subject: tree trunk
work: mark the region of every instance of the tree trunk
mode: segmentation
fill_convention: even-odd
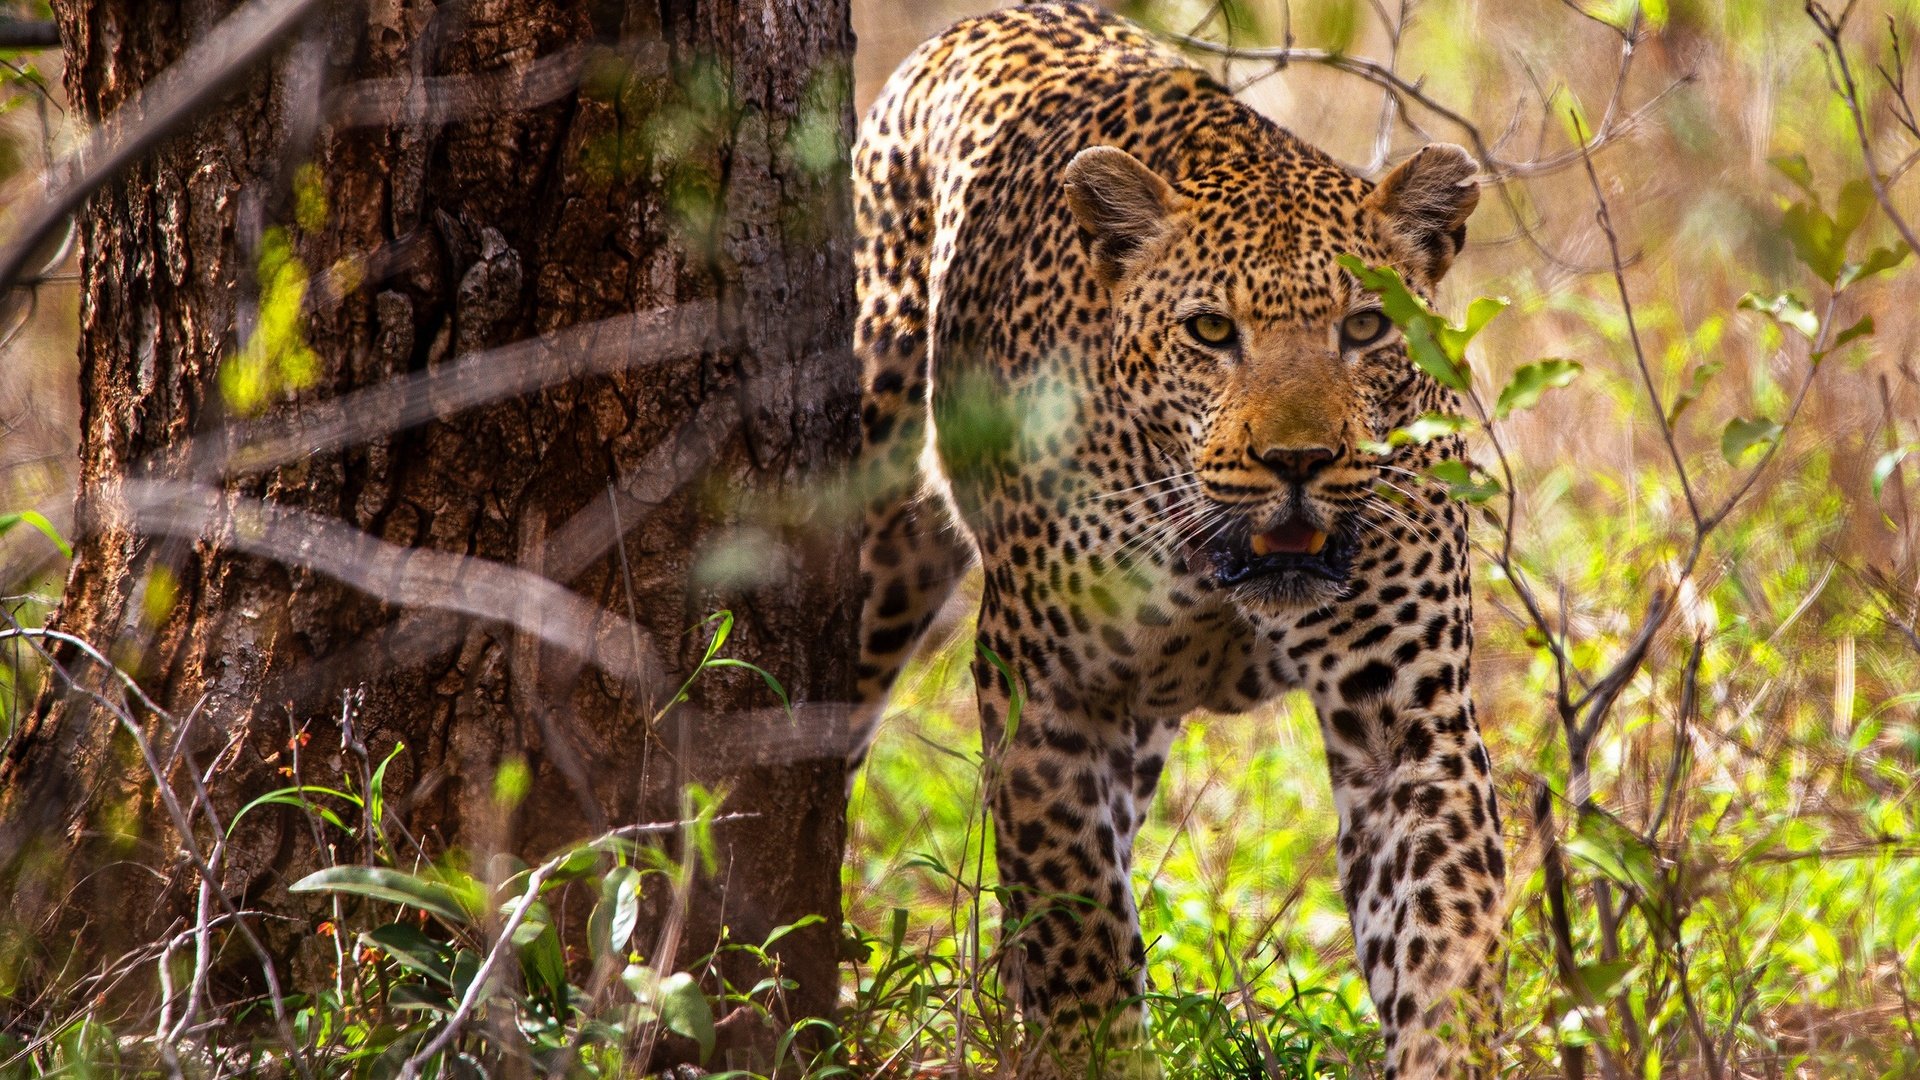
[[[689,783],[724,792],[716,871],[696,885],[678,940],[683,961],[729,939],[751,943],[809,913],[826,917],[778,946],[792,1016],[827,1014],[836,998],[844,771],[841,756],[858,607],[854,525],[813,490],[857,452],[845,163],[851,126],[848,0],[600,2],[379,0],[323,6],[304,32],[214,109],[92,198],[83,216],[81,529],[57,626],[129,671],[160,709],[127,703],[181,806],[193,810],[193,775],[206,773],[219,820],[292,776],[323,784],[404,746],[385,778],[393,813],[428,850],[535,857],[609,826],[679,819]],[[13,1002],[191,924],[199,880],[136,741],[108,708],[127,695],[72,642],[47,643],[58,666],[0,766],[0,949]],[[56,0],[73,106],[91,122],[109,116],[230,10],[227,0]],[[286,886],[341,854],[296,809],[266,806],[245,816],[215,869],[233,906],[293,917],[251,921],[282,979],[331,961],[311,900]],[[655,316],[560,340],[540,354],[550,365],[631,361],[517,396],[477,394],[406,428],[407,409],[460,397],[458,381],[400,397],[344,398],[396,379],[424,379],[484,350],[641,311]],[[793,717],[752,671],[709,669],[670,707],[714,629],[689,630],[723,608],[738,619],[723,652],[765,668],[794,699]],[[260,966],[231,940],[220,986],[227,1000],[259,990]],[[521,761],[532,779],[518,802],[495,791],[500,768]],[[474,377],[508,377],[518,353],[488,354]],[[731,953],[719,970],[743,989],[761,973]],[[557,598],[508,567],[559,582]]]

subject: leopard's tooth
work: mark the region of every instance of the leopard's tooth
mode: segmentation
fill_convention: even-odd
[[[1307,554],[1318,555],[1325,546],[1328,539],[1328,534],[1316,530],[1307,544]]]
[[[1253,555],[1257,557],[1271,554],[1275,548],[1264,533],[1256,533],[1251,537],[1250,546]]]

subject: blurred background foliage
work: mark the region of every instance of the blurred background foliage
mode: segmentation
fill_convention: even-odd
[[[1874,158],[1867,161],[1821,29],[1800,4],[1693,0],[1136,0],[1121,9],[1164,30],[1237,46],[1317,50],[1292,62],[1195,54],[1267,114],[1361,172],[1374,170],[1435,139],[1475,144],[1501,162],[1437,308],[1457,314],[1479,295],[1511,300],[1469,352],[1475,387],[1490,402],[1520,367],[1554,357],[1578,361],[1582,374],[1494,424],[1512,471],[1511,557],[1556,635],[1543,633],[1490,559],[1478,568],[1478,698],[1506,809],[1513,895],[1504,1059],[1508,1076],[1901,1077],[1920,1075],[1920,805],[1914,800],[1920,712],[1915,466],[1920,464],[1920,279],[1867,179],[1877,169],[1902,217],[1920,221],[1919,139],[1908,93],[1920,8],[1913,0],[1848,4],[1841,32]],[[1313,714],[1292,697],[1250,717],[1196,717],[1177,747],[1135,860],[1159,1044],[1178,1076],[1371,1076],[1378,1049],[1333,872],[1334,818]],[[919,660],[903,682],[853,796],[843,1060],[859,1076],[990,1074],[1009,1055],[1011,1023],[988,961],[997,938],[991,850],[983,850],[966,613],[975,589],[951,608],[945,645]],[[0,303],[0,511],[38,511],[54,534],[69,532],[77,434],[75,261],[63,245],[46,253],[37,282]],[[58,51],[0,53],[0,207],[18,206],[75,133],[61,105]],[[1587,811],[1558,712],[1554,639],[1574,666],[1597,675],[1630,648],[1655,597],[1674,600],[1595,734]],[[993,5],[940,0],[856,1],[858,109],[909,49],[953,19]],[[20,624],[42,623],[64,568],[59,545],[26,519],[0,537],[0,594]],[[1717,506],[1767,454],[1765,467],[1686,572],[1696,530],[1673,456],[1704,503]],[[16,639],[0,649],[0,740],[37,674]],[[702,138],[684,103],[666,103],[634,136],[653,145]],[[1369,58],[1457,117],[1386,94],[1339,63]],[[706,230],[704,176],[678,177],[687,228]],[[1486,553],[1507,541],[1504,494],[1475,528]],[[1484,429],[1472,437],[1481,477],[1504,477]],[[1619,272],[1595,210],[1603,197],[1619,244]],[[0,14],[44,19],[45,5],[13,3]],[[1648,382],[1673,425],[1670,451]],[[1595,131],[1590,176],[1577,149]]]

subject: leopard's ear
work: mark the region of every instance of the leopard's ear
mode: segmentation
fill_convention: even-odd
[[[1097,146],[1080,151],[1065,169],[1064,180],[1068,204],[1079,226],[1088,237],[1096,274],[1109,285],[1123,277],[1142,253],[1168,229],[1167,217],[1178,207],[1179,198],[1169,183],[1127,152],[1110,146]]]
[[[1465,244],[1466,222],[1478,203],[1477,166],[1471,155],[1459,145],[1441,143],[1425,146],[1383,178],[1367,198],[1368,205],[1383,216],[1428,283],[1439,281]]]

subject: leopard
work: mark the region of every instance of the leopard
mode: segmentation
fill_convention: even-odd
[[[1355,271],[1387,267],[1426,304],[1463,247],[1480,190],[1476,160],[1458,145],[1428,143],[1371,180],[1287,131],[1145,28],[1091,5],[1053,1],[962,20],[909,54],[864,117],[853,149],[856,303],[854,349],[861,366],[862,619],[855,729],[863,739],[883,717],[890,690],[968,574],[979,574],[973,676],[1002,913],[1001,979],[1033,1035],[1015,1066],[1023,1079],[1153,1076],[1173,1068],[1150,1052],[1145,951],[1131,881],[1132,849],[1177,735],[1190,714],[1241,714],[1288,692],[1305,691],[1317,713],[1337,821],[1337,872],[1389,1079],[1485,1075],[1498,1009],[1505,861],[1491,768],[1469,685],[1473,632],[1467,508],[1432,471],[1467,454],[1460,434],[1393,439],[1418,417],[1462,412],[1460,396],[1414,360],[1406,334]]]

